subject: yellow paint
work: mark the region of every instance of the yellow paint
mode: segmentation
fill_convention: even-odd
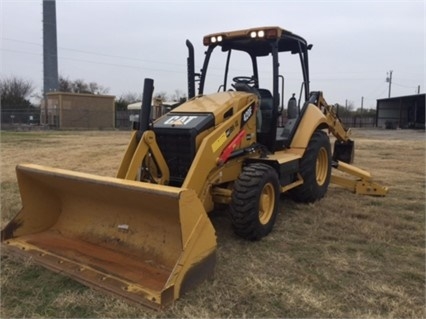
[[[339,161],[336,170],[345,173],[351,177],[346,176],[333,174],[331,177],[331,183],[338,185],[347,189],[357,194],[363,195],[380,196],[385,196],[388,192],[388,187],[385,187],[377,183],[372,181],[372,177],[370,173],[366,171],[352,165]]]
[[[106,177],[35,165],[19,165],[17,169],[18,181],[22,197],[23,207],[19,213],[2,231],[2,241],[11,249],[15,248],[16,252],[26,255],[36,252],[37,262],[49,268],[54,268],[90,285],[94,283],[98,287],[121,294],[120,289],[111,288],[108,281],[95,278],[112,277],[122,278],[127,282],[125,293],[137,295],[129,299],[139,298],[139,294],[143,295],[140,302],[145,298],[154,305],[163,306],[163,295],[169,288],[173,290],[170,302],[179,297],[186,275],[194,265],[213,254],[216,249],[216,238],[214,229],[196,193],[192,190],[146,183],[118,178]],[[153,278],[146,280],[144,273],[152,274]],[[89,269],[97,269],[98,273],[91,275]],[[41,258],[41,252],[48,252],[48,257]],[[85,270],[75,272],[76,268]],[[67,260],[72,260],[74,267]]]
[[[226,134],[227,133],[223,132],[216,141],[213,142],[211,146],[212,147],[212,151],[215,152],[226,142],[227,138]]]

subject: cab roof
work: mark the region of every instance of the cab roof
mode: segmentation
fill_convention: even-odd
[[[289,31],[276,26],[268,27],[259,27],[242,30],[210,34],[205,36],[203,40],[204,45],[209,46],[221,46],[223,51],[234,50],[238,50],[247,52],[252,55],[257,56],[265,56],[271,53],[272,49],[270,43],[277,41],[279,52],[289,51],[292,53],[297,53],[311,49],[313,45],[308,45],[305,39]]]

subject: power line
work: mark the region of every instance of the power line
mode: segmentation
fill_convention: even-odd
[[[0,48],[1,51],[6,51],[10,52],[26,54],[31,55],[43,56],[42,55],[41,51],[40,53],[35,53],[27,51],[17,50],[12,49]]]
[[[179,71],[171,69],[167,69],[129,64],[125,64],[90,60],[59,55],[59,58],[63,60],[73,61],[100,65],[104,65],[123,68],[150,71],[165,72],[169,73],[182,74],[186,73],[186,70]],[[175,67],[185,68],[186,64],[182,64],[167,62],[163,62],[138,58],[134,57],[102,53],[93,51],[83,50],[66,47],[59,47],[61,50],[74,52],[96,56],[134,61],[136,61],[166,65],[172,65]],[[349,74],[365,74],[365,72],[320,72],[318,73],[311,74],[311,79],[317,81],[343,81],[341,80],[350,81],[364,81],[368,78],[342,78],[337,75],[342,73]],[[25,54],[29,55],[42,56],[41,52],[28,51],[11,49],[4,48],[0,48],[0,51],[2,51]],[[42,47],[42,44],[36,42],[7,38],[2,38],[2,40],[33,45],[38,47]],[[381,84],[367,95],[366,100],[375,99],[381,97],[386,89],[384,89],[374,98],[370,97],[381,88]],[[393,84],[399,87],[414,89],[417,87],[405,85],[392,81]],[[223,75],[216,74],[209,72],[210,76],[218,77]],[[222,68],[218,68],[212,67],[211,70],[222,70]],[[234,70],[237,71],[245,72],[249,70]],[[327,78],[327,74],[332,76]],[[367,79],[374,80],[373,78],[369,78]],[[286,79],[291,80],[291,77]]]
[[[145,70],[152,71],[156,71],[174,73],[186,73],[186,70],[180,71],[175,71],[168,69],[167,70],[163,69],[154,68],[146,67],[142,67],[138,65],[126,65],[108,62],[104,62],[89,60],[82,59],[78,58],[66,57],[59,55],[59,59],[81,62],[96,64],[113,66],[120,67]],[[0,48],[0,51],[5,51],[19,53],[42,56],[42,53],[35,53],[28,51]],[[168,64],[172,65],[176,67],[177,66],[182,68],[186,68],[186,65],[182,64],[171,63],[161,62],[154,62],[157,63],[164,64]],[[133,60],[143,61],[144,62],[148,62],[148,60],[133,58]],[[224,70],[221,68],[214,68],[213,66],[212,70]],[[119,57],[121,56],[103,55],[109,57]],[[212,74],[210,75],[222,76],[222,74]],[[245,72],[248,70],[236,70],[234,71],[240,71]],[[90,54],[99,55],[96,53],[92,53]],[[124,57],[120,58],[128,59]],[[79,49],[75,51],[80,51]],[[39,44],[33,43],[37,45]],[[98,54],[101,55],[103,54]]]
[[[118,67],[136,69],[151,71],[156,71],[174,73],[185,73],[185,71],[175,71],[168,69],[162,69],[154,68],[144,67],[133,65],[128,65],[113,63],[104,62],[87,60],[79,59],[78,58],[66,57],[60,56],[61,59],[69,60],[71,61],[84,62],[93,64],[106,65]]]
[[[409,86],[397,83],[393,81],[392,84],[393,84],[400,87],[412,89],[416,89],[418,87],[416,86]]]
[[[136,61],[166,65],[170,65],[182,67],[186,67],[185,64],[143,59],[129,56],[115,55],[91,51],[59,46],[58,48],[62,50],[98,56]],[[339,74],[365,74],[365,72],[351,72],[343,71],[341,72],[336,72],[332,73],[328,72],[319,72],[311,74],[311,79],[317,81],[339,81],[343,80],[348,81],[363,81],[367,78],[347,78],[335,77]],[[133,65],[124,65],[115,63],[107,62],[92,61],[83,59],[59,56],[63,59],[81,62],[90,63],[120,67],[129,68],[135,68],[152,71],[156,71],[176,73],[181,73],[179,72],[154,68],[144,67]],[[28,44],[40,47],[42,47],[42,44],[30,41],[7,38],[3,38],[3,40],[20,43]],[[20,53],[27,53],[23,51],[7,49],[0,49],[6,51]],[[325,76],[329,74],[333,75],[330,78]],[[213,69],[222,70],[222,68],[211,68]],[[246,70],[234,70],[245,72]],[[372,80],[377,78],[368,78]],[[377,72],[370,72],[370,74],[375,73]],[[31,52],[26,54],[32,54]]]
[[[95,61],[69,57],[65,57],[60,55],[59,58],[61,59],[73,61],[82,62],[101,65],[106,65],[118,67],[137,69],[152,71],[157,71],[175,73],[185,73],[185,71],[175,71],[168,69],[162,69],[145,67],[134,65],[127,65],[114,63]],[[35,53],[27,51],[9,49],[1,48],[0,51],[5,51],[17,53],[27,54],[31,55],[42,56],[42,53]]]
[[[59,46],[58,48],[62,50],[70,51],[87,54],[106,57],[116,58],[130,60],[145,62],[152,63],[158,63],[163,64],[174,65],[183,66],[183,64],[179,63],[164,62],[162,61],[149,60],[138,58],[126,56],[114,55],[102,53],[91,51],[77,49],[64,47]],[[24,43],[39,46],[43,46],[39,43],[33,42],[8,38],[2,38],[5,40],[11,41],[13,42]]]
[[[86,54],[114,58],[129,60],[145,62],[152,63],[156,63],[164,65],[171,65],[175,66],[186,67],[186,65],[179,63],[166,62],[162,61],[150,60],[127,56],[115,55],[97,52],[71,48],[59,46],[58,48],[62,50],[71,51]],[[311,78],[320,81],[329,81],[352,80],[356,80],[363,81],[367,78],[344,78],[336,77],[336,75],[341,74],[346,74],[344,75],[353,74],[365,75],[365,72],[357,71],[350,72],[346,71],[340,72],[317,72],[311,74]],[[2,38],[5,40],[13,42],[22,43],[38,46],[42,46],[40,43],[28,41],[9,38]],[[379,72],[369,72],[369,74],[376,74]],[[245,70],[234,70],[237,71],[247,71]],[[331,77],[327,77],[327,75],[332,75]],[[297,71],[292,73],[298,73]],[[377,78],[369,78],[371,79],[375,79]],[[211,69],[216,69],[215,67]],[[378,75],[377,79],[379,79]],[[222,68],[219,69],[222,70]]]

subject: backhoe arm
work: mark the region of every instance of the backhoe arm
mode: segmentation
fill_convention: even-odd
[[[337,114],[333,105],[329,105],[325,100],[321,91],[317,92],[314,92],[314,94],[318,94],[317,99],[317,107],[322,111],[326,118],[329,128],[330,132],[336,137],[338,141],[344,142],[348,142],[351,133],[350,129],[346,129]]]
[[[354,154],[354,142],[350,138],[351,130],[344,127],[344,126],[337,114],[333,105],[329,105],[325,100],[321,91],[310,93],[316,95],[315,102],[316,106],[321,110],[325,117],[328,125],[329,131],[331,133],[337,138],[334,146],[332,166],[336,171],[352,176],[352,178],[341,174],[332,173],[331,182],[348,189],[357,194],[380,196],[384,196],[388,193],[388,188],[380,185],[372,181],[372,178],[370,173],[350,164],[353,162]]]

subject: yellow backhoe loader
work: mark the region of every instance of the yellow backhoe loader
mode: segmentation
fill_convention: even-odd
[[[205,59],[200,73],[194,73],[194,48],[188,40],[188,101],[153,122],[149,119],[154,80],[145,79],[141,114],[115,177],[106,177],[29,164],[17,166],[16,170],[23,208],[1,232],[2,245],[12,252],[32,257],[36,262],[91,286],[158,309],[171,303],[192,287],[214,272],[216,244],[215,231],[208,217],[217,204],[227,204],[235,233],[249,240],[258,240],[271,232],[279,210],[280,194],[286,192],[298,202],[314,202],[324,196],[331,181],[350,189],[355,193],[384,196],[388,189],[373,182],[369,173],[351,165],[355,146],[338,117],[334,107],[326,103],[321,92],[309,92],[308,50],[312,47],[302,37],[278,27],[264,27],[213,34],[204,37]],[[286,63],[283,55],[293,56],[301,67],[301,82],[292,82],[292,76],[285,77],[286,71],[294,72],[294,63]],[[284,108],[284,93],[295,88],[300,89],[298,98],[294,94]],[[332,154],[329,133],[337,137]],[[347,174],[332,174],[333,168]],[[205,90],[217,92],[205,95]],[[198,82],[198,95],[194,90]]]

